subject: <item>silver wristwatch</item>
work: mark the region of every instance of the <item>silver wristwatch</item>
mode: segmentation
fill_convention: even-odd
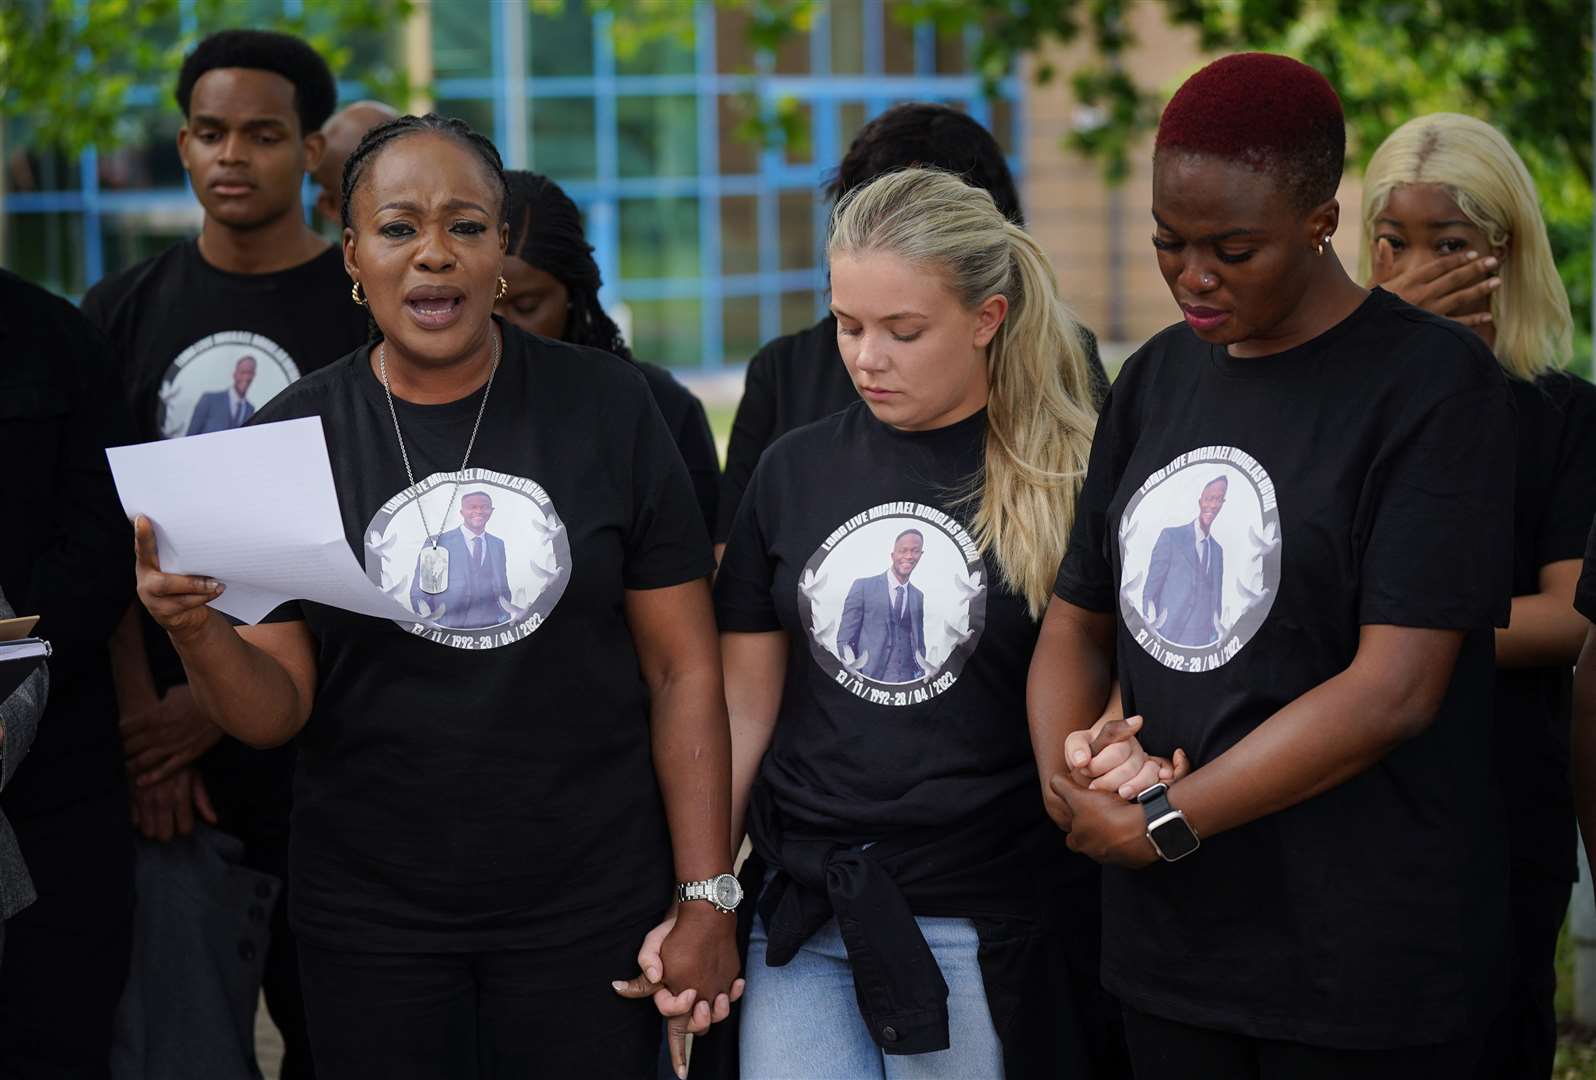
[[[709,879],[677,884],[677,901],[703,900],[708,902],[717,910],[723,913],[733,913],[743,898],[743,890],[737,878],[731,874],[725,873]]]

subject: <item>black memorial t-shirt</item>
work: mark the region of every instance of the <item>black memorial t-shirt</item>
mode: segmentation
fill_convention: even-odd
[[[1444,1041],[1484,1018],[1496,1001],[1506,920],[1504,811],[1491,781],[1490,743],[1493,630],[1508,619],[1514,422],[1506,379],[1475,334],[1376,289],[1351,316],[1307,344],[1264,358],[1236,359],[1179,325],[1160,333],[1125,364],[1100,422],[1072,539],[1057,580],[1056,595],[1083,608],[1117,614],[1117,669],[1126,709],[1146,716],[1141,740],[1155,754],[1185,747],[1199,770],[1287,704],[1348,668],[1367,623],[1467,631],[1450,685],[1433,724],[1367,771],[1312,799],[1210,839],[1181,863],[1104,872],[1104,984],[1130,1006],[1189,1024],[1317,1045],[1374,1048]]]
[[[720,470],[716,445],[703,405],[696,396],[664,367],[642,361],[638,363],[687,468],[706,528],[712,531],[715,527],[719,496]]]
[[[349,353],[367,339],[367,309],[354,303],[337,244],[303,264],[271,274],[237,274],[207,264],[193,240],[180,243],[96,284],[83,299],[82,311],[112,343],[121,366],[117,377],[130,405],[139,442],[237,428],[295,380]],[[213,784],[225,773],[230,787],[245,782],[256,796],[237,790],[243,803],[261,803],[287,791],[293,750],[253,751],[226,737],[200,763]],[[146,651],[158,691],[187,680],[166,634],[144,613]]]
[[[272,619],[302,617],[317,640],[319,681],[312,715],[299,737],[300,767],[294,788],[292,918],[302,939],[324,947],[383,952],[547,948],[634,930],[663,909],[672,881],[671,849],[651,756],[647,692],[623,609],[624,591],[678,585],[708,575],[714,563],[690,482],[640,372],[610,354],[531,337],[501,323],[505,345],[471,458],[456,491],[452,482],[477,416],[481,393],[441,406],[394,402],[417,483],[407,480],[382,385],[372,371],[368,346],[296,384],[256,416],[254,423],[320,416],[349,543],[373,581],[432,622],[390,623],[307,602],[278,609]],[[420,556],[430,530],[449,554],[446,580],[425,580]]]
[[[980,552],[968,529],[971,506],[958,495],[981,467],[988,415],[984,410],[946,429],[903,433],[879,421],[858,401],[843,411],[784,436],[766,452],[754,475],[722,560],[714,589],[722,632],[787,631],[789,650],[779,721],[759,775],[792,828],[855,842],[870,842],[910,830],[969,822],[999,800],[1037,782],[1025,711],[1025,681],[1038,630],[1022,599],[1001,583],[994,560]]]
[[[1540,568],[1554,562],[1581,558],[1596,506],[1596,387],[1571,374],[1552,371],[1533,381],[1509,378],[1517,410],[1517,469],[1512,593],[1516,596],[1538,593]],[[1511,856],[1517,865],[1567,881],[1577,879],[1577,835],[1571,778],[1570,728],[1572,668],[1498,668],[1495,689],[1496,757],[1507,800]]]
[[[725,542],[761,454],[781,435],[845,409],[859,399],[837,345],[837,320],[830,314],[809,328],[771,340],[748,363],[743,396],[739,402],[729,440],[726,467],[721,480],[715,540]],[[1108,386],[1094,335],[1082,326],[1082,339],[1087,349],[1094,401],[1100,405]]]

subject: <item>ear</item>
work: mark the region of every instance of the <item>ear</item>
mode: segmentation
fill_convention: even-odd
[[[986,299],[976,310],[976,330],[973,342],[975,348],[984,348],[990,344],[1005,320],[1009,307],[1008,299],[1001,294],[995,294]]]
[[[306,135],[303,140],[305,155],[304,171],[308,173],[314,173],[321,162],[326,150],[326,139],[322,132],[318,131]]]
[[[327,188],[321,188],[317,195],[315,205],[317,211],[322,218],[329,222],[336,222],[340,220],[339,193]]]
[[[1493,248],[1491,252],[1501,263],[1505,264],[1511,255],[1512,251],[1512,238],[1510,235],[1503,244]]]
[[[187,158],[186,151],[190,133],[186,123],[178,131],[176,139],[178,153],[185,173],[190,170],[190,163]]]
[[[360,277],[358,262],[356,241],[354,229],[345,227],[342,234],[342,246],[344,266],[352,281],[358,281]]]
[[[498,231],[498,239],[499,249],[502,255],[507,253],[509,232],[508,223],[500,223]]]
[[[1338,199],[1332,198],[1309,211],[1304,223],[1308,231],[1308,246],[1315,250],[1322,243],[1327,243],[1338,229],[1340,208]]]

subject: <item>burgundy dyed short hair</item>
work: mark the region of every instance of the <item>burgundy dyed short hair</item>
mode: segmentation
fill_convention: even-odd
[[[1189,77],[1164,109],[1157,132],[1154,154],[1181,151],[1243,162],[1277,177],[1304,210],[1333,198],[1345,165],[1345,120],[1338,96],[1321,72],[1288,57],[1265,53],[1239,53],[1221,58]]]

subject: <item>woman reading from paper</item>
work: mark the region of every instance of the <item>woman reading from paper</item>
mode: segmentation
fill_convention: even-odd
[[[491,317],[506,247],[505,182],[497,151],[460,121],[405,116],[371,131],[346,165],[344,250],[355,302],[369,305],[378,339],[302,382],[261,410],[257,422],[321,417],[349,540],[375,581],[417,615],[392,624],[303,601],[280,609],[259,626],[238,628],[204,605],[222,591],[216,582],[161,573],[150,522],[138,522],[140,596],[177,645],[198,701],[230,734],[262,747],[299,737],[292,917],[300,936],[307,1013],[318,1070],[336,1077],[649,1076],[660,1040],[654,1005],[618,997],[611,988],[679,885],[690,895],[664,948],[669,977],[656,1002],[703,1029],[739,990],[729,884],[729,741],[707,577],[714,563],[691,485],[640,373],[612,355],[528,336]]]

